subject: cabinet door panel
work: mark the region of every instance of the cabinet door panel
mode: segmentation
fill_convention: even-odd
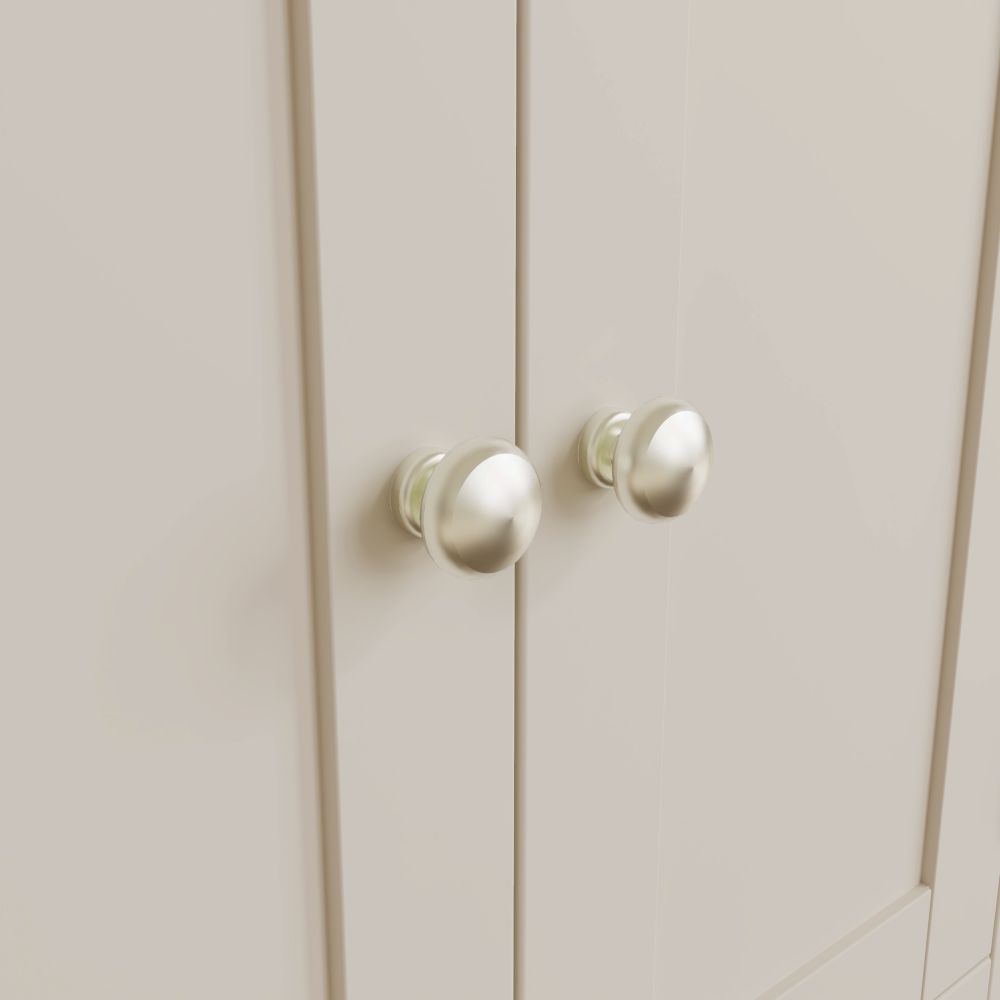
[[[608,12],[599,4],[529,4],[525,29],[524,223],[523,438],[547,484],[547,519],[524,567],[520,715],[521,978],[525,997],[602,997],[616,991],[730,1000],[758,996],[914,888],[921,881],[925,818],[996,81],[999,12],[985,0],[956,8],[888,0],[822,6],[713,0],[693,4],[688,35],[685,142],[679,140],[682,7],[631,0]],[[610,494],[593,493],[574,468],[573,436],[597,405],[630,406],[673,391],[709,417],[716,443],[715,469],[700,504],[672,526],[631,523]],[[683,227],[679,225],[677,174],[684,160]]]
[[[286,32],[281,4],[188,0],[159,4],[57,2],[0,6],[0,653],[0,997],[40,1000],[306,999],[325,997],[305,497]]]
[[[512,977],[513,819],[513,570],[478,579],[458,578],[435,567],[419,542],[405,535],[390,515],[387,486],[397,464],[418,446],[451,446],[473,436],[514,436],[515,5],[507,0],[368,3],[364,0],[337,0],[297,6],[296,65],[312,69],[299,88],[299,133],[307,278],[317,545],[325,562],[317,575],[325,794],[335,988],[348,1000],[507,998]],[[305,14],[311,14],[311,43],[305,31]]]

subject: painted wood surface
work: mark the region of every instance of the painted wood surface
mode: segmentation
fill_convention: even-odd
[[[924,878],[934,887],[924,996],[931,999],[990,952],[994,932],[1000,865],[1000,623],[997,613],[997,596],[1000,591],[1000,415],[1000,363],[997,359],[1000,319],[996,290],[1000,221],[1000,152],[995,134],[989,198],[984,229],[974,350],[970,371],[964,452],[954,546],[948,624],[945,637],[937,741],[928,820]]]
[[[513,953],[513,744],[514,572],[473,580],[447,575],[390,517],[387,488],[397,463],[419,446],[449,446],[473,436],[514,437],[515,83],[515,5],[507,0],[367,3],[340,1],[295,6],[298,128],[316,545],[318,634],[332,963],[336,996],[352,1000],[475,998],[505,1000],[510,996]]]
[[[760,996],[758,1000],[904,1000],[916,1000],[920,995],[922,984],[922,970],[931,895],[926,886],[920,886],[858,928],[827,951],[818,956],[784,982]]]
[[[990,983],[990,977],[991,963],[989,959],[985,959],[957,983],[940,996],[939,1000],[987,1000]]]
[[[518,997],[522,1000],[650,995],[658,892],[659,751],[662,719],[664,615],[667,599],[667,534],[629,520],[610,497],[587,488],[576,467],[576,437],[593,410],[608,405],[630,406],[671,389],[678,302],[686,0],[629,0],[621,4],[577,1],[522,4],[520,12],[519,238],[519,441],[539,468],[547,508],[539,533],[519,569],[518,762]]]
[[[0,996],[37,1000],[325,998],[313,695],[286,31],[281,3],[180,0],[166,4],[57,2],[0,7],[0,510]]]
[[[787,0],[751,5],[725,0],[695,4],[687,30],[682,6],[630,1],[611,10],[597,3],[527,4],[522,41],[522,430],[547,490],[547,517],[522,570],[519,724],[520,989],[526,1000],[562,995],[602,998],[616,992],[743,1000],[778,983],[919,884],[992,125],[1000,13],[992,2],[914,8],[901,0],[805,7]],[[671,527],[631,523],[610,495],[591,492],[573,466],[574,436],[593,409],[673,393],[694,403],[711,422],[717,450],[712,480],[697,507]],[[682,82],[680,36],[687,46],[686,94]]]

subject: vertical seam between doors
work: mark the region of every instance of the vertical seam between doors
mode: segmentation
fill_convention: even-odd
[[[527,350],[526,305],[528,276],[527,261],[527,186],[525,172],[526,143],[528,130],[527,97],[528,0],[514,0],[515,10],[515,355],[515,441],[530,457],[530,444],[527,438]],[[524,773],[525,769],[523,707],[525,658],[524,632],[525,620],[525,577],[522,563],[515,565],[514,630],[514,771],[513,918],[512,995],[515,1000],[522,1000],[524,993],[523,960],[523,836]]]
[[[665,994],[660,985],[660,953],[664,900],[663,872],[664,838],[664,819],[667,730],[667,702],[669,686],[669,610],[673,585],[673,566],[671,558],[671,538],[669,533],[666,542],[666,601],[664,609],[663,666],[660,718],[660,736],[656,791],[658,797],[655,847],[656,859],[651,981],[651,994],[653,998]],[[680,366],[682,354],[683,318],[682,297],[684,267],[684,238],[687,213],[684,196],[687,167],[688,133],[688,113],[690,82],[689,54],[691,46],[693,13],[691,0],[685,2],[685,22],[684,63],[681,129],[680,197],[677,242],[677,258],[674,356],[672,393],[675,399],[685,399],[686,395],[680,383]]]

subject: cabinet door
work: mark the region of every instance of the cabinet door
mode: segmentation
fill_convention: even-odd
[[[929,899],[923,882],[926,817],[992,130],[1000,14],[992,1],[952,5],[863,0],[837,3],[652,0],[537,2],[525,4],[522,31],[521,427],[546,489],[547,517],[521,572],[519,685],[518,978],[524,1000],[650,995],[710,1000],[840,997],[915,1000],[921,990]],[[716,464],[696,508],[670,526],[631,521],[610,494],[587,486],[576,467],[575,438],[591,412],[609,404],[627,409],[660,394],[688,399],[709,418]]]

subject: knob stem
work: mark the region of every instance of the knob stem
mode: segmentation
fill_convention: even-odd
[[[434,470],[443,458],[445,453],[434,449],[421,449],[408,456],[397,469],[390,491],[390,500],[392,509],[401,526],[412,535],[419,538],[423,536],[422,513],[422,504],[427,485]]]
[[[631,416],[631,412],[615,409],[606,409],[597,412],[588,422],[582,431],[579,443],[579,457],[582,470],[590,482],[602,488],[612,488],[614,484],[613,470],[615,453],[621,433]]]

